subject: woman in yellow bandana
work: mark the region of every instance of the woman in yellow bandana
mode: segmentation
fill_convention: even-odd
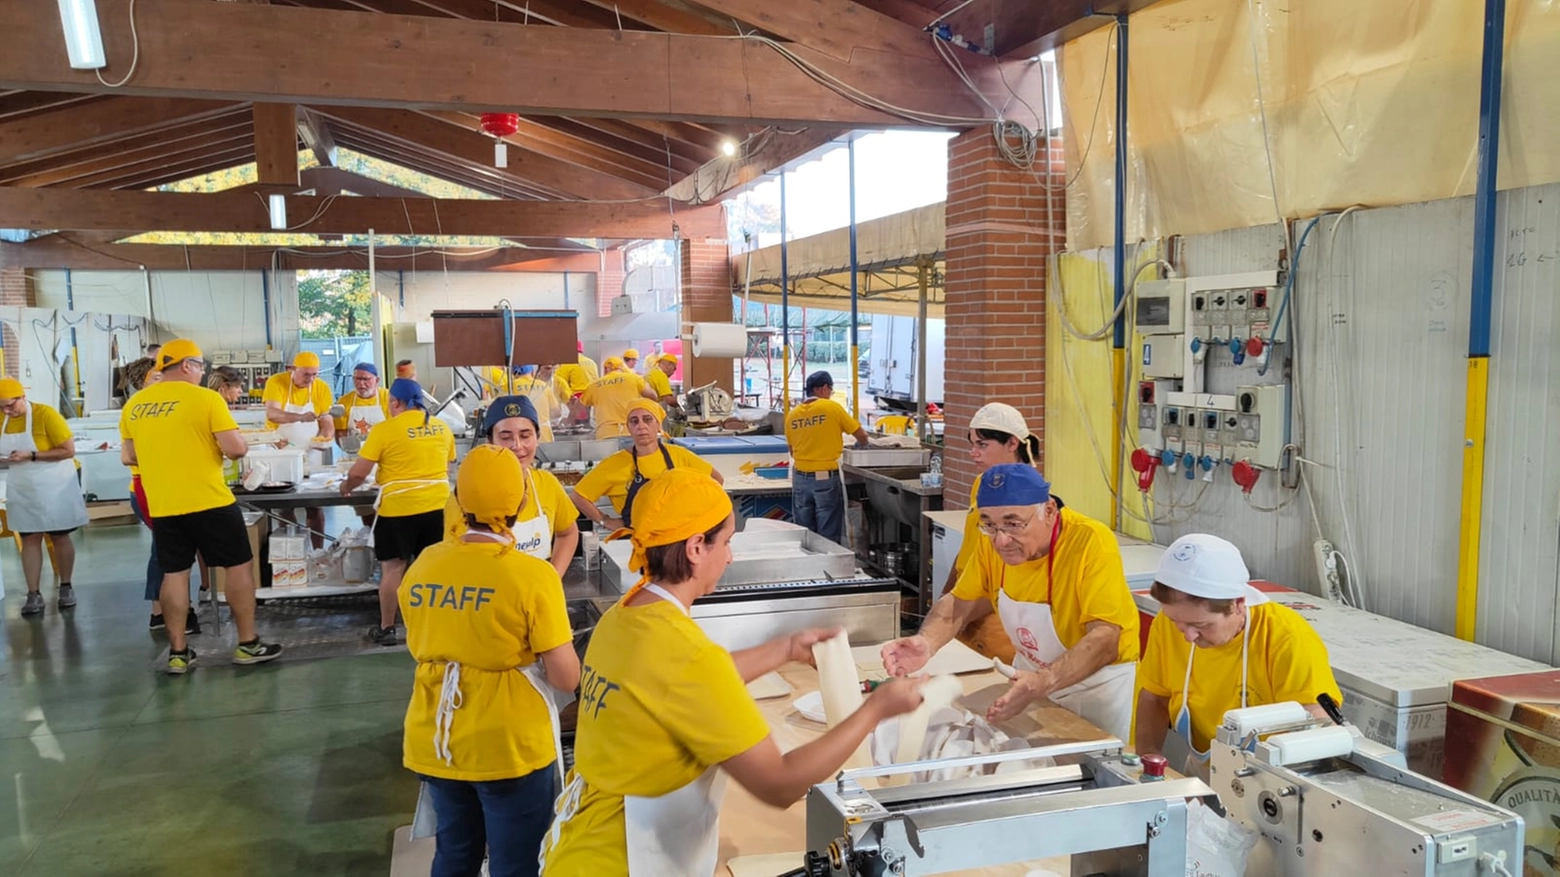
[[[896,680],[875,690],[857,712],[815,741],[782,754],[744,684],[790,661],[809,661],[812,645],[836,631],[806,631],[732,654],[711,641],[688,615],[693,601],[711,592],[731,560],[732,504],[720,485],[704,475],[683,468],[658,476],[639,495],[631,565],[646,577],[599,620],[586,655],[575,744],[575,764],[544,847],[544,875],[629,875],[633,877],[710,877],[716,866],[722,771],[767,805],[784,808],[795,802],[813,785],[834,774],[881,720],[913,710],[922,700],[917,680]]]
[[[424,778],[425,801],[430,801],[438,824],[433,877],[476,877],[487,850],[490,874],[527,877],[538,874],[537,853],[549,822],[562,767],[556,704],[575,689],[581,677],[559,576],[550,564],[515,550],[511,531],[521,499],[522,467],[509,450],[488,444],[472,449],[457,472],[457,485],[468,529],[458,542],[443,542],[424,551],[406,572],[398,603],[407,625],[407,646],[417,663],[414,690],[404,722],[403,765]]]
[[[600,462],[577,483],[571,498],[583,516],[609,531],[632,526],[634,500],[648,480],[673,469],[687,469],[704,474],[723,484],[723,478],[710,464],[685,448],[664,443],[661,436],[665,412],[658,403],[645,399],[632,401],[627,410],[627,428],[634,441],[633,447],[615,453]],[[618,517],[607,516],[596,504],[602,496],[608,497]]]

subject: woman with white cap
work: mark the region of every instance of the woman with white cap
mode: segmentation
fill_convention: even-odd
[[[1174,541],[1160,561],[1151,593],[1162,607],[1153,622],[1136,678],[1140,687],[1135,724],[1135,747],[1138,754],[1161,753],[1186,774],[1207,776],[1208,746],[1227,710],[1291,701],[1301,703],[1318,719],[1327,716],[1317,702],[1323,692],[1341,704],[1342,694],[1332,672],[1324,643],[1296,611],[1268,600],[1264,594],[1249,585],[1250,576],[1237,547],[1225,540],[1208,534],[1192,534]]]
[[[957,581],[959,574],[972,560],[980,534],[978,501],[979,475],[996,465],[1020,463],[1036,466],[1040,452],[1040,440],[1030,432],[1021,413],[1011,405],[997,402],[983,405],[971,419],[969,429],[970,454],[977,468],[976,477],[972,484],[963,540],[943,592],[951,590]]]

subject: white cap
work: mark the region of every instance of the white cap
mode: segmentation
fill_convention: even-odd
[[[1224,539],[1208,534],[1191,534],[1176,540],[1166,551],[1160,560],[1155,575],[1155,581],[1182,593],[1211,600],[1230,600],[1244,598],[1253,603],[1265,602],[1265,597],[1249,585],[1250,575],[1238,548]]]
[[[981,407],[973,416],[968,427],[972,430],[987,429],[1006,433],[1022,440],[1028,439],[1031,434],[1022,414],[1013,406],[1002,403],[989,403]]]

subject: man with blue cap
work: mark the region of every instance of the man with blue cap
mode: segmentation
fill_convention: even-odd
[[[794,522],[836,543],[845,542],[845,490],[839,466],[846,433],[855,437],[858,447],[866,447],[868,435],[859,421],[833,399],[833,378],[827,371],[817,371],[807,377],[805,384],[806,399],[791,409],[786,418],[785,434],[792,456],[792,501]]]
[[[563,486],[552,473],[533,468],[542,424],[536,408],[526,396],[510,395],[497,398],[488,406],[483,425],[490,443],[510,450],[522,466],[521,500],[515,512],[515,522],[511,527],[515,548],[521,552],[551,563],[561,577],[566,573],[579,540],[578,511]],[[447,503],[444,510],[445,542],[459,542],[468,529],[466,512],[457,493]]]
[[[981,533],[972,562],[962,571],[954,588],[936,603],[917,635],[892,641],[881,649],[885,667],[892,676],[915,672],[970,623],[996,611],[1016,650],[1011,688],[993,703],[986,717],[994,723],[1012,717],[1037,700],[1047,697],[1121,740],[1130,740],[1135,667],[1139,654],[1139,616],[1127,584],[1117,538],[1109,528],[1066,507],[1050,493],[1050,485],[1033,466],[1019,463],[993,466],[982,475],[977,492]]]
[[[388,390],[381,386],[378,369],[373,362],[359,362],[353,368],[353,390],[339,398],[336,404],[343,409],[343,414],[335,419],[335,429],[338,440],[350,431],[360,439],[364,438],[373,426],[390,418]]]

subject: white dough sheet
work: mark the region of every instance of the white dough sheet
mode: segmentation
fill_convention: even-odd
[[[924,737],[917,755],[912,755],[901,746],[901,733],[909,733],[913,739],[918,723],[915,712],[880,723],[870,737],[873,764],[880,766],[896,763],[954,758],[1026,749],[1032,745],[1022,738],[1012,738],[982,718],[954,704],[936,707],[927,715]],[[990,766],[968,766],[919,772],[884,779],[883,785],[950,780],[985,774],[1000,774],[1051,766],[1055,762],[1047,756],[1035,759],[1010,761]]]

